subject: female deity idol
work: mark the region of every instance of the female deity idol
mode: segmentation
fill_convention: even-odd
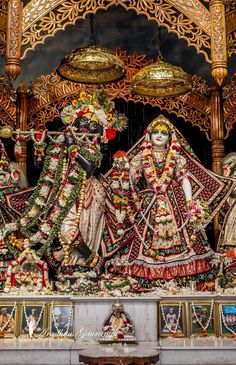
[[[113,199],[116,210],[115,215],[119,222],[117,232],[117,225],[111,212],[107,212],[107,220],[102,247],[104,256],[108,257],[118,252],[107,264],[111,272],[135,277],[143,284],[159,282],[158,280],[170,280],[174,278],[193,278],[200,280],[206,280],[212,278],[211,269],[211,260],[214,254],[208,245],[203,229],[221,207],[225,200],[225,195],[229,194],[231,187],[231,182],[224,182],[212,173],[204,168],[180,133],[175,128],[164,116],[160,115],[148,127],[143,138],[130,150],[127,157],[121,153],[117,155],[115,166],[107,178],[113,190]]]
[[[227,213],[225,216],[218,243],[218,251],[227,253],[228,256],[235,260],[236,258],[236,199],[236,153],[232,152],[224,157],[222,162],[223,172],[223,176],[226,176],[232,178],[234,182],[234,188],[232,192],[227,201],[229,208]]]

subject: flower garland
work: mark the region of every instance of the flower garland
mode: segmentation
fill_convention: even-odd
[[[45,142],[47,134],[47,130],[46,129],[41,132],[40,130],[36,135],[36,138],[34,135],[34,131],[32,128],[30,131],[30,135],[33,142],[34,150],[34,156],[36,157],[36,161],[39,162],[41,162],[43,157],[45,156],[44,152],[46,147],[46,143]]]
[[[13,317],[13,315],[16,309],[16,303],[15,301],[14,306],[11,311],[10,315],[7,321],[4,325],[5,326],[0,327],[0,333],[3,333],[5,329],[9,324]]]
[[[122,151],[117,151],[113,157],[114,159],[111,178],[112,179],[111,186],[113,190],[113,202],[115,210],[115,214],[117,222],[118,232],[117,230],[118,235],[122,235],[124,232],[122,228],[124,220],[125,219],[128,206],[128,195],[130,187],[129,180],[129,164],[128,157],[126,153]]]
[[[50,143],[47,151],[47,155],[45,159],[43,169],[40,176],[37,186],[30,198],[28,206],[18,223],[21,231],[24,236],[30,237],[32,233],[31,234],[30,228],[34,226],[40,220],[41,214],[50,209],[50,208],[60,186],[62,178],[63,163],[63,159],[65,155],[64,146],[64,139],[58,138],[56,142]]]
[[[77,210],[76,217],[75,221],[73,222],[73,226],[70,231],[70,237],[65,241],[62,236],[60,231],[58,235],[59,241],[63,248],[64,252],[64,265],[68,267],[69,261],[69,259],[70,247],[74,238],[75,233],[78,228],[81,214],[83,208],[83,204],[85,196],[86,186],[87,182],[86,173],[84,170],[83,175],[82,182],[81,186],[80,193],[79,205]]]
[[[207,335],[208,337],[208,332],[207,330],[210,324],[212,318],[214,305],[214,300],[212,300],[211,303],[210,313],[207,321],[204,327],[196,312],[196,310],[195,306],[192,301],[192,305],[193,313],[198,323],[202,330],[202,336],[206,337]]]
[[[54,303],[52,301],[52,314],[53,322],[57,332],[57,335],[61,337],[61,336],[65,337],[67,336],[71,336],[72,334],[73,333],[69,333],[69,329],[71,325],[72,321],[73,313],[73,306],[71,302],[70,309],[70,313],[68,321],[66,325],[66,330],[64,333],[63,331],[59,329],[57,321],[55,317],[54,307]],[[50,330],[50,335],[52,336],[53,334]]]
[[[35,329],[37,328],[41,320],[42,316],[44,312],[45,307],[45,303],[43,303],[37,322],[35,324]],[[23,308],[24,314],[28,329],[29,329],[30,322],[29,320],[29,316],[27,316],[25,301],[23,303]]]
[[[223,307],[221,305],[221,314],[223,323],[227,330],[230,332],[232,337],[236,337],[236,332],[231,328],[227,325],[225,316],[223,311]]]
[[[12,271],[14,267],[20,265],[26,260],[30,257],[41,268],[42,272],[42,276],[45,284],[45,288],[46,292],[50,292],[51,290],[48,274],[48,268],[47,263],[39,258],[33,249],[28,248],[27,246],[25,249],[15,261],[11,262],[8,266],[7,272],[6,275],[6,280],[5,285],[4,292],[9,292],[10,288],[12,287],[11,280],[12,275]]]
[[[177,139],[173,139],[166,157],[165,165],[161,176],[158,177],[154,161],[153,148],[152,144],[150,140],[146,141],[142,147],[141,145],[142,155],[142,165],[148,184],[151,188],[157,192],[165,193],[173,177],[174,171],[176,166],[177,158],[179,154],[181,148],[179,143]]]
[[[169,331],[170,332],[172,333],[173,337],[176,337],[180,319],[182,310],[182,304],[180,301],[178,311],[178,315],[174,329],[171,328],[171,327],[168,323],[166,319],[166,318],[163,307],[162,303],[160,303],[160,305],[162,317],[164,321],[166,327]]]

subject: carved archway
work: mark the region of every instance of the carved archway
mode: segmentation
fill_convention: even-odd
[[[176,33],[178,37],[186,40],[189,45],[195,47],[198,53],[202,53],[208,62],[210,62],[210,13],[206,6],[204,6],[200,0],[112,0],[69,0],[71,1],[63,0],[32,0],[24,7],[23,16],[22,58],[24,58],[29,51],[34,49],[38,44],[42,44],[49,37],[53,37],[59,30],[64,30],[67,25],[74,24],[78,19],[83,19],[90,13],[95,13],[101,10],[107,10],[113,6],[121,6],[127,10],[134,10],[138,14],[146,15],[149,20],[153,20],[157,22],[162,26],[166,27],[168,31]]]

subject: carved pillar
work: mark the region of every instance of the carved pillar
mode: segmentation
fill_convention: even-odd
[[[20,64],[21,50],[22,28],[22,22],[23,4],[21,0],[9,0],[8,5],[8,12],[7,33],[6,56],[6,72],[10,80],[13,81],[17,78],[21,70]]]
[[[211,88],[211,124],[212,146],[212,170],[217,173],[221,173],[221,166],[222,160],[224,156],[224,132],[223,109],[223,104],[222,100],[221,91],[219,87],[216,85]]]
[[[212,74],[215,79],[219,85],[221,85],[228,72],[227,69],[227,53],[226,34],[225,13],[225,9],[224,0],[210,0],[210,7],[211,29],[211,50],[212,70]]]
[[[27,130],[27,90],[23,82],[24,81],[21,81],[17,90],[17,101],[16,120],[16,124],[17,128],[23,130]],[[26,157],[27,153],[26,148],[27,150],[26,142],[22,140],[21,144],[22,150],[22,156],[17,159],[17,161],[21,166],[25,174],[26,174]]]
[[[212,168],[213,172],[217,173],[222,174],[221,164],[224,156],[224,131],[223,108],[223,103],[222,98],[221,91],[218,85],[216,85],[211,88],[211,124],[212,146]],[[219,232],[219,224],[218,219],[219,217],[217,213],[214,219],[214,232],[215,242],[219,241],[218,240]]]

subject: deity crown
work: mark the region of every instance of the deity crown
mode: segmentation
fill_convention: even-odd
[[[156,118],[148,125],[147,129],[150,133],[155,130],[158,129],[163,129],[159,127],[161,126],[165,126],[168,131],[172,131],[174,128],[173,124],[163,115],[161,114]]]

